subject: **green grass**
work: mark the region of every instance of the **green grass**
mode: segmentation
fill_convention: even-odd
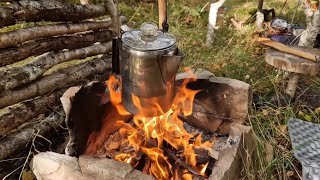
[[[264,55],[266,48],[258,45],[253,42],[256,32],[253,24],[248,24],[239,30],[235,29],[230,20],[233,17],[236,21],[250,19],[250,12],[255,11],[258,1],[240,0],[227,0],[224,6],[225,13],[219,15],[217,24],[219,28],[216,31],[213,47],[208,49],[205,45],[205,39],[207,26],[208,12],[200,12],[201,8],[209,1],[203,0],[174,0],[169,2],[169,18],[170,32],[176,35],[179,48],[186,52],[187,56],[182,65],[181,70],[185,67],[204,68],[209,70],[217,76],[228,77],[244,81],[252,85],[253,93],[263,96],[271,92],[283,92],[285,83],[281,73],[269,66],[264,61]],[[319,114],[315,113],[314,109],[309,109],[303,104],[297,103],[277,106],[271,104],[261,109],[251,109],[251,111],[246,124],[252,126],[257,139],[257,150],[255,164],[249,165],[245,168],[244,179],[301,179],[301,166],[292,154],[291,144],[286,127],[287,122],[290,117],[297,117],[315,122],[319,122]],[[130,26],[134,28],[138,28],[142,22],[148,21],[157,22],[158,18],[157,13],[157,5],[153,4],[139,3],[133,0],[125,0],[120,3],[120,10],[128,17]],[[296,6],[296,1],[289,1],[281,15],[290,22]],[[302,81],[303,87],[320,87],[320,77],[305,77]],[[271,0],[265,1],[264,8],[275,8],[277,14],[278,14],[285,0]],[[304,14],[300,6],[294,21],[304,25]],[[265,151],[266,147],[272,149],[267,152]]]

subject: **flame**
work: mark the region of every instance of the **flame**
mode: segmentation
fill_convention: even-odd
[[[121,103],[122,98],[121,97],[121,93],[117,91],[117,90],[121,83],[115,76],[110,76],[110,77],[106,83],[107,83],[107,85],[110,95],[111,102],[117,110],[119,114],[124,116],[126,115],[130,115],[130,113],[125,109]]]
[[[148,104],[148,108],[142,106],[138,97],[132,94],[132,100],[138,111],[138,112],[133,118],[134,125],[133,126],[122,121],[117,121],[116,125],[120,126],[119,133],[123,138],[121,143],[127,142],[134,148],[134,152],[128,154],[124,153],[116,156],[113,159],[131,164],[137,162],[135,159],[138,154],[145,154],[151,161],[148,172],[156,178],[159,179],[182,179],[177,177],[177,169],[175,169],[173,173],[173,168],[170,162],[168,152],[161,149],[165,146],[169,148],[168,151],[180,151],[179,159],[189,166],[194,168],[198,173],[203,175],[209,163],[205,165],[196,166],[196,155],[194,151],[194,147],[212,147],[212,143],[209,142],[201,143],[201,134],[196,137],[185,130],[183,126],[183,122],[179,119],[179,115],[182,114],[188,116],[192,114],[193,102],[195,95],[201,90],[192,90],[187,88],[188,83],[196,79],[193,77],[184,81],[178,91],[173,102],[172,108],[167,112],[163,112],[160,106],[155,99],[151,98]],[[113,105],[117,110],[120,115],[127,115],[129,114],[121,104],[121,93],[116,90],[116,86],[122,83],[114,77],[111,77],[107,83],[110,94],[110,98]],[[192,179],[192,175],[188,171],[183,173],[182,178],[187,180]],[[147,115],[154,114],[160,114],[156,112],[162,112],[160,116],[150,117]]]
[[[207,162],[204,166],[200,172],[201,175],[205,175],[206,170],[208,166],[209,162]]]

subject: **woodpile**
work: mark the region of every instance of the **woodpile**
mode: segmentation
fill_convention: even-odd
[[[116,33],[118,19],[113,1],[108,1],[104,4],[100,5],[87,4],[83,5],[71,5],[60,1],[44,0],[34,1],[30,0],[12,1],[5,0],[0,2],[10,2],[0,6],[0,27],[24,23],[28,28],[19,29],[20,25],[4,29],[0,36],[0,139],[0,178],[9,177],[14,178],[15,173],[20,171],[30,159],[33,152],[39,150],[50,150],[55,144],[55,140],[49,138],[64,134],[62,142],[67,132],[65,125],[65,116],[59,97],[71,86],[84,84],[95,80],[104,81],[111,70],[111,58],[109,54],[112,50],[112,40]],[[125,17],[120,17],[119,23],[125,22]],[[91,19],[104,16],[98,21]],[[15,29],[10,31],[6,29]]]

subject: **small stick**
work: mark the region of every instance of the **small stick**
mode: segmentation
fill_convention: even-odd
[[[164,151],[167,155],[168,156],[173,160],[176,162],[174,163],[185,169],[196,175],[200,175],[200,173],[196,170],[188,165],[182,161],[173,153],[168,150],[169,149],[164,148]]]

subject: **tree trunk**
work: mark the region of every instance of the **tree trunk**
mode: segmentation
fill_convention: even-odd
[[[61,111],[55,112],[49,117],[45,117],[41,114],[35,122],[31,123],[25,127],[20,129],[16,132],[11,134],[0,140],[0,161],[4,160],[26,148],[26,145],[29,143],[38,135],[45,137],[49,134],[53,134],[53,132],[51,132],[59,129],[62,130],[62,126],[64,122],[65,117],[63,111],[59,110]]]
[[[87,22],[67,24],[48,25],[46,26],[34,27],[25,29],[21,29],[13,31],[0,34],[0,48],[2,48],[19,45],[27,41],[41,38],[45,38],[55,36],[61,35],[70,34],[81,32],[92,30],[95,31],[103,29],[108,29],[113,24],[111,20],[103,22]],[[126,20],[124,16],[120,17],[120,22],[122,22]]]
[[[320,34],[320,10],[313,11],[310,6],[306,2],[304,6],[304,11],[306,15],[306,19],[307,27],[305,31],[304,30],[302,34],[300,37],[299,44],[300,46],[304,46],[313,47],[316,39],[317,35]]]
[[[114,31],[108,30],[101,30],[103,31],[92,32],[85,34],[77,34],[55,37],[51,37],[47,39],[40,39],[35,41],[29,42],[23,44],[19,47],[15,48],[0,49],[0,66],[3,66],[14,63],[27,58],[31,56],[37,56],[42,54],[46,52],[57,51],[65,49],[71,50],[88,46],[94,44],[95,42],[99,42],[104,43],[112,40],[112,38],[116,35]]]
[[[0,108],[2,108],[25,100],[46,94],[55,90],[58,89],[80,82],[91,75],[98,74],[102,72],[106,72],[111,70],[111,58],[102,57],[77,65],[64,69],[62,69],[57,72],[50,75],[45,76],[31,84],[25,86],[21,88],[7,92],[0,96],[1,101],[0,102]]]
[[[159,17],[159,29],[163,29],[162,25],[165,20],[166,22],[167,14],[167,3],[166,5],[167,1],[165,0],[158,0]]]
[[[0,20],[0,27],[11,25],[13,25],[21,21],[31,22],[48,21],[58,22],[67,21],[77,22],[86,19],[102,16],[107,14],[106,7],[101,5],[75,5],[64,3],[57,1],[47,0],[33,1],[27,0],[23,0],[18,2],[13,2],[9,5],[4,6],[0,7],[0,13],[1,11]]]
[[[218,11],[221,6],[223,5],[226,0],[220,0],[214,3],[211,3],[210,8],[209,14],[209,18],[208,29],[206,39],[206,45],[207,47],[211,47],[213,43],[214,39],[214,33],[217,20]]]
[[[14,88],[30,82],[35,80],[42,76],[45,71],[56,65],[70,60],[79,59],[84,59],[84,58],[101,54],[105,54],[112,51],[112,41],[107,43],[99,44],[95,44],[87,47],[68,51],[63,51],[56,53],[54,52],[36,57],[35,59],[28,63],[22,66],[16,67],[12,67],[4,68],[0,72],[1,79],[0,80],[0,93]]]
[[[63,91],[57,91],[53,93],[42,97],[38,97],[34,99],[28,100],[12,106],[10,106],[0,110],[1,111],[0,116],[0,137],[4,135],[8,132],[16,128],[39,115],[39,114],[43,114],[52,110],[55,106],[59,104],[59,100],[63,93]]]

